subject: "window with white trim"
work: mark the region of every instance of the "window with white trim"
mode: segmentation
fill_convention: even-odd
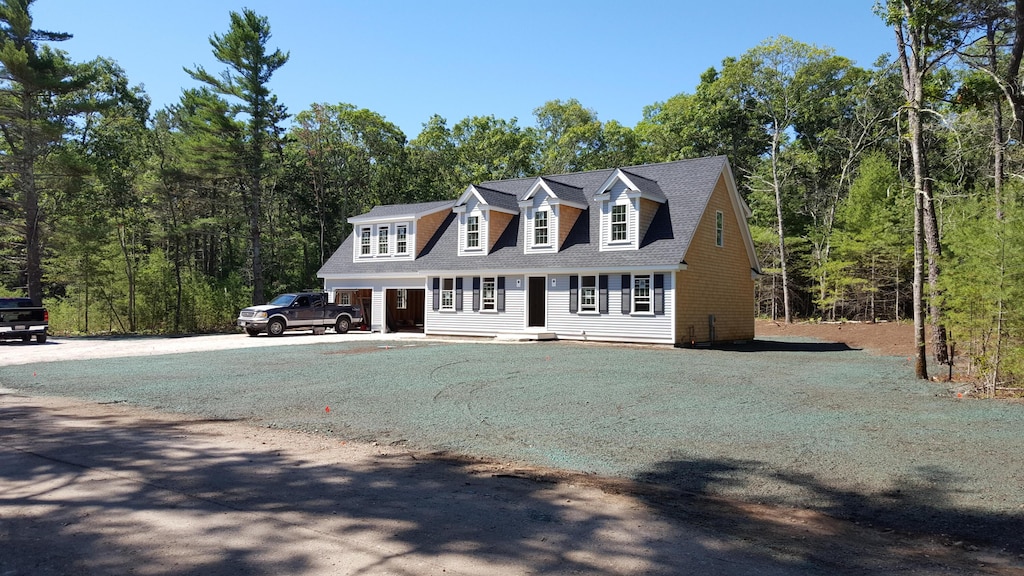
[[[455,310],[455,278],[443,278],[441,282],[440,310]]]
[[[403,224],[396,226],[396,253],[404,255],[408,253],[408,226]]]
[[[360,256],[366,256],[371,255],[372,242],[372,232],[370,227],[364,227],[360,229]]]
[[[716,246],[722,247],[724,238],[723,237],[724,217],[722,211],[716,211]]]
[[[534,216],[534,246],[549,245],[548,210],[536,210]]]
[[[351,301],[350,296],[352,295],[348,292],[341,292],[337,294],[338,300],[337,304],[345,306],[351,305]]]
[[[492,311],[496,310],[496,287],[497,283],[495,277],[483,277],[481,280],[481,310]]]
[[[635,275],[633,278],[633,292],[632,296],[633,312],[638,313],[648,313],[653,312],[652,303],[652,275]]]
[[[407,297],[407,289],[398,289],[396,292],[396,309],[402,310],[407,309],[408,298]]]
[[[467,216],[466,223],[466,247],[475,249],[480,247],[479,216]]]
[[[387,226],[379,226],[377,230],[378,236],[378,254],[385,255],[389,253],[389,230]]]
[[[579,309],[582,312],[597,312],[597,276],[580,276]]]
[[[627,216],[627,205],[623,204],[612,205],[611,212],[611,217],[610,240],[613,242],[628,241]]]

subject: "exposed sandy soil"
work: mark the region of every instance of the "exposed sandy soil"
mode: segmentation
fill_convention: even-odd
[[[882,323],[819,323],[797,322],[789,324],[779,321],[762,320],[758,319],[755,326],[756,337],[811,337],[825,341],[843,343],[853,348],[868,350],[874,353],[885,355],[909,357],[914,356],[914,340],[913,325],[909,323],[886,322]]]

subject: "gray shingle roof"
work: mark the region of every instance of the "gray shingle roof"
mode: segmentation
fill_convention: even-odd
[[[560,199],[586,205],[588,201],[584,192],[581,187],[565,183],[550,177],[542,177],[542,179],[556,196]]]
[[[352,274],[425,273],[433,271],[490,270],[548,270],[559,269],[649,267],[654,266],[677,267],[683,259],[696,228],[727,161],[724,155],[623,168],[631,178],[635,176],[645,181],[634,180],[635,184],[663,194],[668,201],[660,206],[638,250],[600,252],[599,246],[600,230],[599,205],[591,198],[615,171],[611,169],[544,177],[560,186],[558,194],[571,188],[578,189],[589,206],[580,216],[559,252],[552,254],[524,254],[523,227],[519,216],[514,217],[492,251],[487,256],[458,256],[458,227],[452,214],[417,259],[403,262],[377,261],[353,262],[353,235],[345,241],[318,272],[319,276]],[[536,183],[536,177],[482,183],[480,187],[520,198]],[[395,208],[380,212],[390,214],[400,213],[401,209]]]
[[[367,220],[403,217],[407,217],[412,218],[416,216],[436,211],[445,208],[451,208],[454,204],[454,200],[445,200],[429,202],[409,204],[379,205],[373,208],[368,212],[357,217],[358,220]]]
[[[475,186],[476,190],[488,205],[516,212],[519,210],[517,196],[481,186]]]

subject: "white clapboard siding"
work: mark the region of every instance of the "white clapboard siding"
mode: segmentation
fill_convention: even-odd
[[[590,313],[573,313],[569,312],[570,284],[569,275],[550,276],[548,282],[547,331],[552,332],[560,339],[610,340],[655,343],[673,343],[674,293],[674,275],[666,272],[664,276],[664,315],[633,315],[621,313],[621,274],[608,274],[608,313],[597,315]],[[553,277],[555,285],[550,285]]]
[[[463,277],[463,311],[433,311],[432,285],[427,287],[425,325],[425,334],[432,334],[492,336],[502,333],[521,331],[525,325],[525,281],[522,276],[505,276],[505,312],[473,312],[472,307],[473,292],[472,277]]]

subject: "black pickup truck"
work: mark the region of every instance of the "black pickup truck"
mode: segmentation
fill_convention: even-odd
[[[34,305],[33,301],[28,298],[14,298],[6,297],[0,299],[0,340],[9,339],[20,339],[28,343],[34,336],[37,343],[45,343],[47,338],[48,322],[48,311],[43,307]]]
[[[361,310],[358,306],[336,305],[328,302],[326,294],[314,292],[280,294],[267,304],[249,307],[241,310],[237,319],[237,325],[241,327],[251,336],[255,336],[265,331],[270,336],[280,336],[285,330],[311,329],[316,333],[322,333],[327,327],[331,327],[338,333],[346,333],[352,325],[363,322]]]

